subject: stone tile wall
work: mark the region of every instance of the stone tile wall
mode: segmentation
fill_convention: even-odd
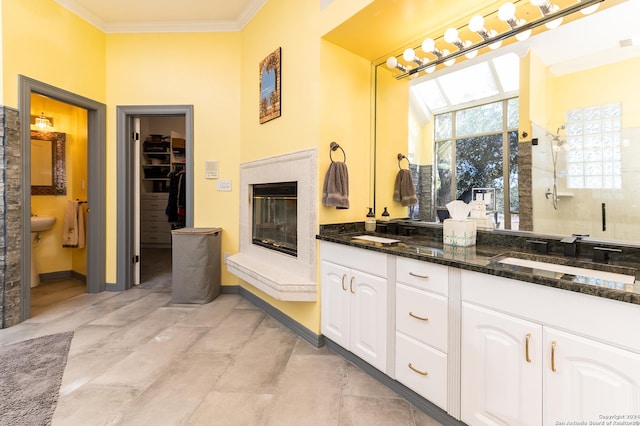
[[[19,115],[17,110],[6,107],[0,107],[0,296],[1,300],[0,309],[0,327],[5,328],[17,324],[21,321],[21,288],[22,284],[21,271],[22,232],[21,219],[22,210],[21,199],[21,145]]]
[[[519,203],[519,230],[524,231],[533,231],[533,221],[532,216],[533,212],[532,193],[532,146],[531,142],[524,142],[518,144],[518,181]]]

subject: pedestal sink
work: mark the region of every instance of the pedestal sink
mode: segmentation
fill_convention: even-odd
[[[31,242],[32,246],[31,257],[31,287],[37,286],[40,282],[39,275],[37,271],[35,266],[34,255],[34,250],[39,233],[47,231],[54,225],[56,218],[52,216],[31,216]]]

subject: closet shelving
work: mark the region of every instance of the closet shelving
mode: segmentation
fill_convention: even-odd
[[[172,131],[169,136],[154,134],[147,136],[142,144],[142,181],[145,192],[169,192],[170,173],[184,167],[186,162],[185,155],[185,139],[181,134]]]

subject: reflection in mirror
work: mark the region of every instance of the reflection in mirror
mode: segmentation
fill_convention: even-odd
[[[49,132],[31,131],[31,195],[66,195],[65,145],[65,141],[66,137],[65,133],[55,132]]]
[[[408,152],[420,204],[408,210],[395,206],[391,216],[437,222],[446,217],[446,203],[457,198],[472,201],[475,188],[495,188],[495,203],[487,213],[496,228],[564,235],[574,233],[589,234],[593,239],[627,243],[640,241],[637,181],[640,175],[640,99],[635,81],[640,64],[640,34],[633,17],[640,16],[640,0],[621,3],[535,36],[408,82],[395,80],[387,68],[376,72],[376,210],[391,204],[389,192],[395,152]]]

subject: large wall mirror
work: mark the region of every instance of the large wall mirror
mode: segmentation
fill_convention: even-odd
[[[59,132],[51,132],[31,131],[31,195],[66,195],[65,145],[66,134]]]
[[[492,213],[498,229],[513,232],[531,231],[540,234],[566,235],[571,233],[588,234],[592,239],[625,243],[640,243],[640,195],[637,183],[640,179],[640,90],[637,83],[640,66],[640,34],[636,21],[640,13],[640,1],[608,2],[608,7],[522,41],[498,48],[433,73],[399,81],[383,64],[375,67],[376,89],[375,144],[375,206],[380,212],[383,206],[393,206],[392,216],[439,223],[446,202],[459,198],[468,201],[473,197],[473,188],[490,188],[496,190]],[[407,154],[417,188],[419,205],[408,209],[393,205],[392,197],[394,178],[398,171],[397,153]]]

